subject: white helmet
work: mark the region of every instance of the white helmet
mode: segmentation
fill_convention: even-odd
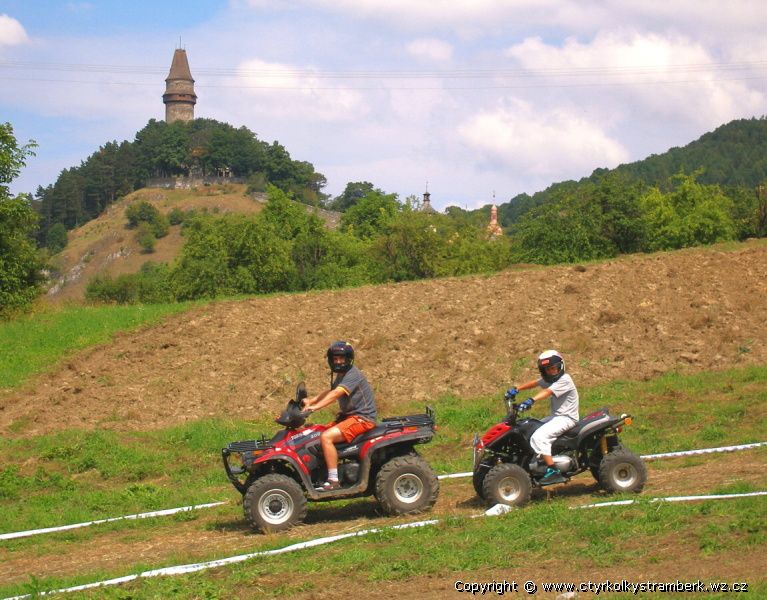
[[[543,380],[549,383],[554,383],[565,374],[565,363],[563,357],[555,350],[547,350],[539,355],[537,362],[537,365]],[[547,373],[546,369],[553,366],[558,366],[558,372],[552,375]]]

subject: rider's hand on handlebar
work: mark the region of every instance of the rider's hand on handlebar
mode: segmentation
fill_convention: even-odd
[[[534,402],[533,398],[529,398],[524,401],[518,405],[519,407],[519,412],[523,412],[528,410],[532,407]]]
[[[505,394],[505,398],[513,400],[519,392],[519,391],[516,387],[512,387],[507,390]]]

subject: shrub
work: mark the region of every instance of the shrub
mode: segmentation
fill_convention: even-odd
[[[255,172],[249,176],[247,180],[246,194],[258,193],[266,192],[268,181],[267,183],[266,175],[262,172]]]
[[[145,201],[141,201],[130,205],[125,212],[128,222],[128,228],[134,229],[139,227],[141,223],[145,223],[149,225],[155,238],[161,238],[168,234],[169,223],[165,215],[161,214],[158,209],[151,204]]]
[[[46,237],[46,245],[51,254],[56,254],[62,251],[66,246],[68,242],[68,235],[65,226],[61,223],[55,223],[48,231]]]
[[[141,247],[143,253],[147,254],[149,253],[153,253],[155,249],[156,237],[150,224],[143,222],[138,227],[136,234],[136,239]]]
[[[168,221],[170,225],[178,225],[183,223],[184,219],[184,212],[180,209],[178,207],[174,207],[167,215]]]
[[[169,303],[175,300],[170,283],[169,270],[168,265],[145,262],[138,273],[122,275],[114,278],[108,275],[95,277],[88,284],[86,291],[86,298],[90,301],[124,304],[142,303],[149,304]]]

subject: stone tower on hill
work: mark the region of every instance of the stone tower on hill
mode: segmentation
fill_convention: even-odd
[[[170,124],[176,121],[189,121],[194,119],[194,106],[197,100],[197,96],[194,91],[194,80],[191,75],[185,49],[175,49],[169,74],[166,80],[166,90],[162,97],[165,105],[165,121]]]

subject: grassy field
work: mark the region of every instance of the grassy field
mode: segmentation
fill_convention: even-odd
[[[200,598],[271,597],[321,591],[352,575],[353,580],[387,585],[420,577],[450,578],[457,572],[489,572],[524,565],[530,573],[548,573],[532,568],[569,547],[566,573],[609,572],[625,564],[648,563],[648,547],[654,555],[647,568],[671,559],[679,550],[702,560],[739,554],[758,555],[767,550],[765,499],[683,505],[653,505],[640,497],[637,505],[599,510],[608,518],[596,520],[592,511],[570,511],[571,497],[559,497],[495,519],[471,519],[463,515],[434,513],[425,518],[440,518],[438,526],[415,530],[388,531],[290,555],[259,558],[243,564],[192,575],[156,578],[89,593],[96,598]],[[133,433],[67,431],[25,440],[0,440],[0,532],[23,530],[226,499],[233,502],[204,514],[187,513],[171,518],[117,523],[57,534],[0,542],[0,561],[27,557],[45,563],[46,557],[79,552],[114,537],[121,546],[172,536],[181,528],[191,536],[223,532],[248,551],[276,548],[324,534],[322,522],[311,533],[298,528],[289,536],[254,536],[242,528],[237,495],[226,480],[220,462],[220,448],[228,442],[274,431],[276,426],[267,418],[250,423],[213,419],[153,432]],[[767,366],[693,375],[671,374],[646,382],[620,382],[582,390],[582,414],[608,404],[614,412],[632,412],[636,422],[623,433],[624,442],[640,454],[762,441],[767,427]],[[447,397],[435,401],[439,431],[433,443],[419,448],[438,473],[470,470],[470,441],[474,431],[482,431],[499,418],[503,408],[499,398],[462,399]],[[147,563],[139,555],[114,569],[84,567],[75,574],[48,577],[45,570],[30,571],[28,580],[0,584],[0,598],[127,575],[149,569],[240,554],[235,547],[171,549],[160,561]],[[321,510],[332,513],[335,532],[347,513],[367,515],[368,499],[326,504]],[[754,491],[765,488],[735,478],[707,486],[706,493]],[[443,494],[466,495],[461,502],[477,512],[470,483],[443,482]],[[764,571],[749,579],[757,595],[767,593]],[[754,451],[755,468],[765,470],[767,451]],[[708,459],[697,458],[675,463],[681,472]],[[384,527],[399,521],[375,518],[371,526]],[[670,537],[683,530],[684,537],[670,545]]]
[[[70,353],[92,346],[108,342],[115,333],[155,323],[166,316],[187,310],[193,305],[187,302],[160,305],[90,306],[74,306],[58,309],[50,309],[30,314],[8,322],[0,322],[0,347],[3,351],[0,355],[0,390],[15,388],[31,376],[44,371]]]

